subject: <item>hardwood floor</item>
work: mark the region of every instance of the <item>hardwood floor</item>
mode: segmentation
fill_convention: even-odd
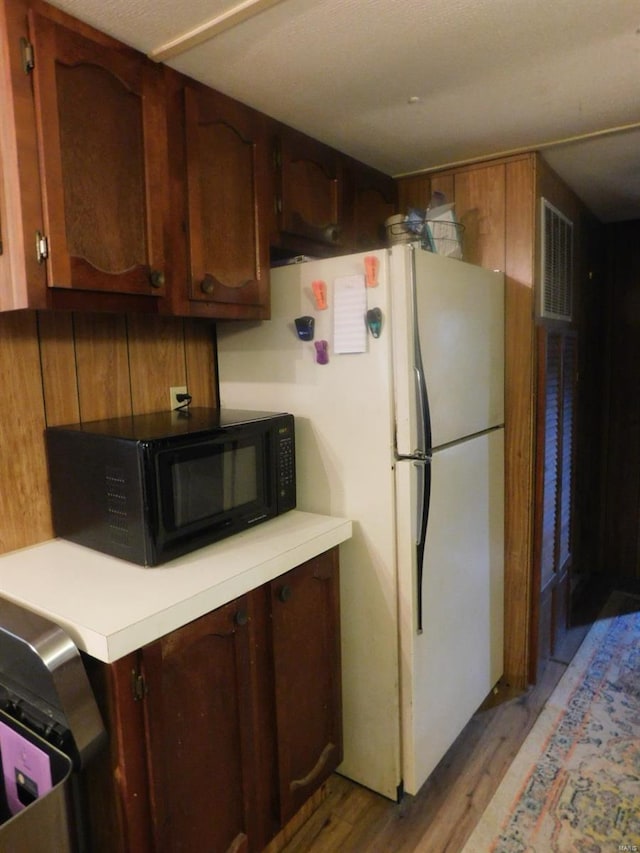
[[[269,849],[269,853],[371,853],[459,853],[492,796],[547,699],[566,668],[566,662],[552,660],[536,686],[519,695],[510,695],[506,687],[475,715],[415,798],[407,795],[400,804],[394,803],[336,774],[326,782],[322,803],[294,835],[281,836]],[[576,649],[582,637],[577,632],[575,638]]]
[[[460,853],[542,709],[598,615],[612,589],[621,589],[640,596],[640,580],[618,579],[595,575],[592,580],[589,594],[573,605],[572,624],[562,635],[537,684],[525,692],[517,694],[504,686],[477,712],[416,796],[406,796],[399,805],[337,774],[333,775],[303,810],[268,847],[264,853]]]

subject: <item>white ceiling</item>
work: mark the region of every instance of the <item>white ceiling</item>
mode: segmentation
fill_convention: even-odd
[[[603,222],[640,218],[640,2],[632,0],[288,0],[55,0],[55,5],[193,77],[392,175],[399,175],[521,150],[537,149]],[[227,13],[218,33],[200,45],[177,47],[173,57],[163,49],[177,38]]]

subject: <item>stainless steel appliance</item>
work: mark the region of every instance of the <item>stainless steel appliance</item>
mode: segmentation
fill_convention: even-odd
[[[2,775],[0,790],[0,850],[16,853],[89,853],[91,847],[82,813],[78,771],[86,765],[104,745],[106,734],[77,648],[63,630],[50,621],[0,597],[0,752]]]

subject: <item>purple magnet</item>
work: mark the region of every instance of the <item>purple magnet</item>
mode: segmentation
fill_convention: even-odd
[[[325,340],[320,340],[315,342],[316,354],[316,359],[317,363],[323,365],[329,363],[328,342]]]

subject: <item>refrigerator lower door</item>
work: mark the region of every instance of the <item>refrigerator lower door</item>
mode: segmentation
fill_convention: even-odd
[[[422,570],[422,589],[418,588],[419,567],[415,517],[421,476],[420,467],[410,460],[402,460],[396,465],[401,671],[402,762],[405,791],[416,793],[501,676],[503,663],[504,484],[504,430],[500,428],[433,453],[431,464],[431,487]],[[417,631],[418,597],[422,596],[422,632]]]

